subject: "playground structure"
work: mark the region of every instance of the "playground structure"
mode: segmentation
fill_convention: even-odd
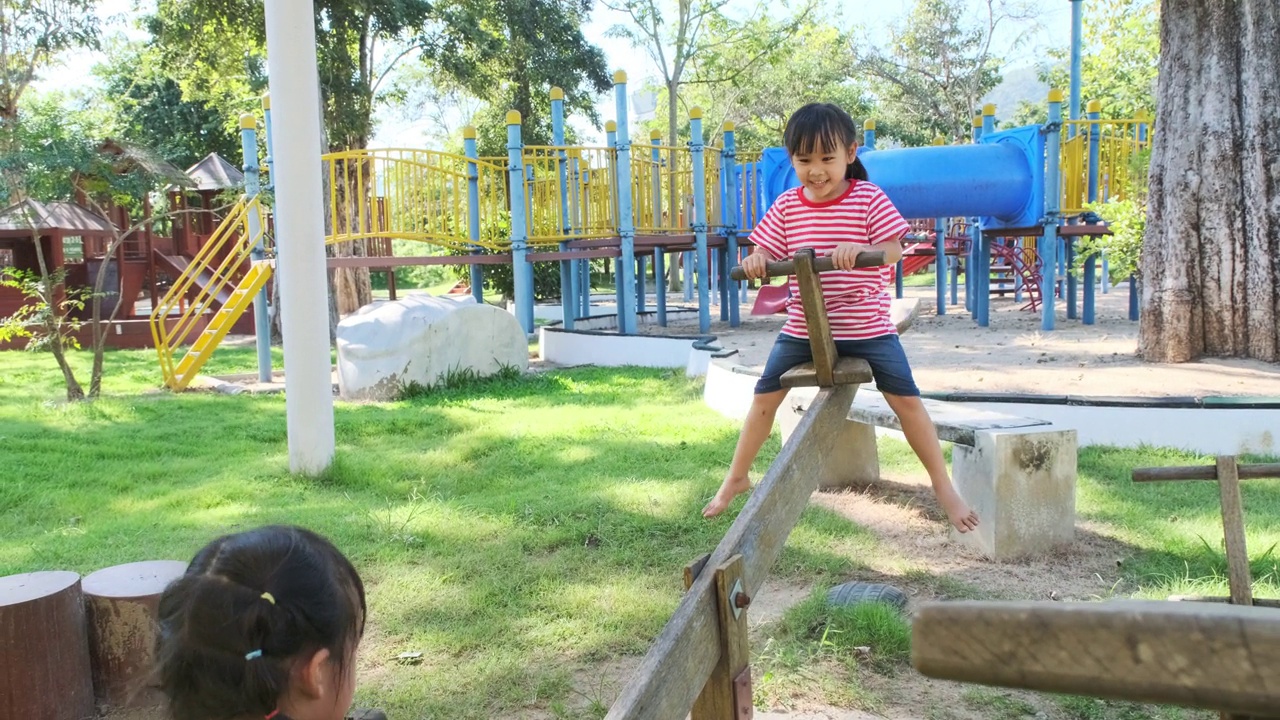
[[[718,144],[706,142],[700,109],[690,111],[691,139],[687,148],[664,144],[655,131],[646,144],[630,140],[625,72],[614,76],[618,120],[607,123],[604,146],[565,146],[562,91],[552,90],[553,146],[524,146],[518,113],[507,115],[507,157],[479,157],[474,128],[465,129],[463,155],[420,149],[363,149],[324,154],[326,244],[367,241],[375,248],[363,257],[327,257],[327,267],[360,267],[384,270],[407,265],[470,265],[470,291],[481,301],[486,264],[513,267],[515,316],[527,334],[534,331],[533,262],[559,262],[562,328],[572,331],[576,319],[592,316],[591,263],[610,260],[616,270],[613,302],[620,334],[634,334],[650,299],[646,284],[650,268],[656,285],[653,303],[658,325],[667,325],[666,267],[673,254],[682,260],[686,304],[697,304],[700,334],[710,331],[712,304],[718,305],[721,321],[737,327],[747,286],[730,279],[726,270],[751,245],[750,231],[777,195],[796,184],[784,150],[772,147],[754,155],[737,151],[732,124],[726,124]],[[1062,92],[1050,92],[1048,124],[996,131],[993,105],[985,107],[970,144],[877,150],[874,123],[868,120],[859,154],[873,180],[917,228],[903,261],[895,270],[898,295],[905,275],[933,264],[937,267],[937,313],[946,313],[948,285],[954,305],[963,268],[966,304],[979,326],[989,325],[990,294],[1008,294],[1041,313],[1043,329],[1053,329],[1056,297],[1066,300],[1068,318],[1076,317],[1077,278],[1064,270],[1074,262],[1073,239],[1108,232],[1104,225],[1082,221],[1086,201],[1124,197],[1129,190],[1128,163],[1150,143],[1146,120],[1104,121],[1095,102],[1086,119],[1062,121]],[[239,316],[253,304],[256,317],[269,318],[264,288],[279,256],[268,210],[256,201],[259,179],[256,120],[243,118],[246,194],[152,312],[153,334],[167,386],[184,389]],[[1092,324],[1097,258],[1084,265],[1083,323]],[[437,255],[390,257],[391,240],[417,241],[437,248]],[[270,100],[264,99],[267,187],[274,187]],[[770,288],[757,312],[776,311],[787,300]],[[269,359],[260,347],[260,376],[270,379]],[[257,322],[259,346],[267,343],[266,322]],[[1136,294],[1131,281],[1131,318],[1136,319]]]
[[[144,170],[168,185],[157,189],[165,194],[174,213],[167,223],[171,230],[168,237],[157,232],[150,195],[144,193],[139,209],[142,221],[134,231],[126,232],[136,223],[129,210],[106,197],[95,198],[96,206],[81,192],[74,202],[41,203],[30,199],[0,211],[0,267],[10,266],[39,273],[40,268],[31,237],[38,237],[48,270],[65,269],[67,288],[92,288],[101,267],[106,264],[101,317],[106,318],[116,311],[115,329],[105,340],[112,347],[151,347],[150,316],[159,298],[187,271],[189,263],[204,247],[222,219],[218,206],[220,193],[239,187],[243,180],[240,171],[214,152],[184,172],[165,162],[143,156]],[[0,316],[9,316],[27,301],[16,289],[0,288]],[[144,151],[106,141],[101,152],[122,155],[125,167]],[[231,323],[236,332],[253,332],[252,318],[238,318]],[[70,314],[78,320],[88,319],[89,307]],[[79,340],[87,345],[90,329],[82,327]],[[119,233],[126,233],[121,242],[109,253],[113,241]],[[196,323],[202,330],[211,317],[196,317]]]

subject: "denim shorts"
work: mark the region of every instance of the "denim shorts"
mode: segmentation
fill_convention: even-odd
[[[903,348],[897,334],[891,333],[864,340],[835,340],[838,356],[862,358],[867,361],[871,368],[877,389],[884,393],[903,396],[918,396],[920,392],[916,385]],[[796,366],[813,360],[809,341],[780,333],[767,361],[763,372],[755,387],[756,395],[782,390],[781,375]]]

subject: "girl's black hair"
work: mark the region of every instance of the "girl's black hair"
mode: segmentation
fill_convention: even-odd
[[[851,117],[842,109],[836,105],[828,103],[810,103],[795,111],[789,119],[784,132],[784,144],[789,155],[806,154],[820,154],[842,148],[846,149],[855,145],[857,141],[856,127]],[[846,171],[845,179],[868,180],[867,170],[855,154]]]
[[[293,661],[327,647],[340,678],[363,631],[366,607],[363,583],[354,567],[329,541],[306,529],[288,526],[269,526],[218,538],[196,553],[185,574],[166,587],[159,602],[159,631],[156,656],[155,682],[168,699],[170,716],[184,720],[224,720],[230,717],[254,715],[262,718],[277,709],[278,698],[286,692]]]

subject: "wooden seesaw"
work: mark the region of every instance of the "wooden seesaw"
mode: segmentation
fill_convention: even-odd
[[[1280,718],[1280,616],[1272,601],[1253,600],[1239,488],[1241,478],[1280,477],[1280,464],[1238,465],[1234,457],[1222,456],[1213,467],[1144,468],[1133,471],[1133,481],[1217,480],[1220,486],[1231,598],[1173,597],[1206,602],[1126,601],[1060,603],[1056,602],[938,602],[921,605],[912,628],[912,663],[926,676],[988,685],[1219,710],[1222,720],[1257,720]]]
[[[766,273],[771,277],[796,274],[809,331],[814,361],[793,369],[782,376],[786,387],[818,386],[819,390],[809,409],[714,551],[685,567],[686,594],[608,713],[608,720],[679,720],[689,714],[693,720],[748,720],[753,714],[746,611],[820,481],[823,460],[840,440],[857,387],[873,378],[869,365],[864,360],[838,357],[823,302],[819,271],[835,269],[830,258],[815,259],[813,251],[802,251],[791,261],[767,264]],[[858,267],[883,266],[884,253],[870,252],[857,256]],[[740,267],[734,267],[730,275],[737,280],[745,279]]]

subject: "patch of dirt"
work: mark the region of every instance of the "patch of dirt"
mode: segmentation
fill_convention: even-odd
[[[1122,564],[1132,551],[1125,545],[1102,534],[1087,522],[1077,521],[1075,542],[1052,553],[1023,561],[994,563],[951,539],[946,517],[934,499],[926,474],[912,475],[887,475],[876,483],[846,491],[817,493],[813,501],[874,532],[889,552],[873,558],[861,559],[872,567],[871,577],[854,578],[887,582],[906,590],[914,601],[968,598],[981,599],[1080,600],[1095,599],[1125,592],[1119,573]]]
[[[964,391],[1102,396],[1280,396],[1280,365],[1251,360],[1216,358],[1181,364],[1145,363],[1136,356],[1138,323],[1128,320],[1128,288],[1119,288],[1096,297],[1095,325],[1085,326],[1080,319],[1067,319],[1065,305],[1059,300],[1054,331],[1042,332],[1040,314],[1024,311],[1010,299],[992,299],[989,327],[978,327],[962,304],[947,306],[945,316],[936,315],[934,288],[907,287],[903,296],[920,300],[919,315],[901,338],[918,385],[926,392]],[[719,307],[712,308],[711,332],[723,348],[738,350],[732,361],[748,367],[762,368],[785,318],[780,315],[750,316],[754,293],[742,309],[740,327],[734,328],[719,320]],[[696,334],[697,323],[683,320],[664,328],[641,326],[642,333]]]

